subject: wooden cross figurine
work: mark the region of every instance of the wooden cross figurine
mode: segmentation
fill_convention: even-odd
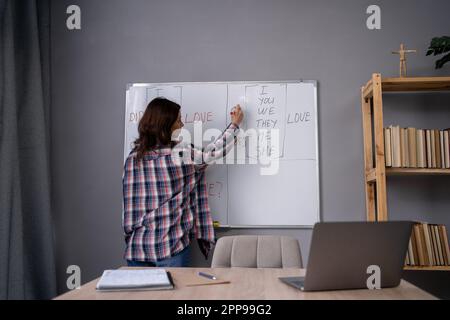
[[[415,53],[418,51],[416,50],[406,50],[404,45],[403,42],[400,46],[400,50],[398,51],[394,51],[391,53],[395,54],[399,54],[400,56],[400,77],[406,77],[407,75],[406,57],[406,53]]]

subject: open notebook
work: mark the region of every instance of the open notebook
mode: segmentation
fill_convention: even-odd
[[[133,270],[106,270],[97,284],[96,289],[99,291],[123,291],[146,290],[169,290],[174,288],[174,286],[170,273],[162,269],[155,269]]]

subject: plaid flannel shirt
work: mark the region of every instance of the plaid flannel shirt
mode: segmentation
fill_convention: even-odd
[[[207,165],[213,161],[223,157],[232,149],[239,128],[231,123],[218,139],[203,150],[196,149],[192,146],[175,146],[176,150],[189,155],[192,161],[181,162],[173,157],[173,149],[166,147],[147,152],[141,160],[137,160],[137,153],[132,151],[125,162],[123,180],[123,203],[124,207],[122,219],[126,244],[125,259],[146,262],[154,262],[164,260],[173,256],[185,249],[190,243],[191,236],[214,243],[215,239],[213,224],[209,206],[205,172]]]

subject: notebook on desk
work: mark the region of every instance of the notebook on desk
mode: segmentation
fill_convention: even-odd
[[[142,270],[105,270],[95,289],[98,291],[134,291],[157,290],[169,290],[174,289],[174,286],[172,278],[169,272],[163,269],[146,269]]]

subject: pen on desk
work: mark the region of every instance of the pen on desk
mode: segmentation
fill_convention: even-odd
[[[198,275],[212,280],[217,280],[217,278],[215,276],[207,274],[202,272],[198,272]]]

